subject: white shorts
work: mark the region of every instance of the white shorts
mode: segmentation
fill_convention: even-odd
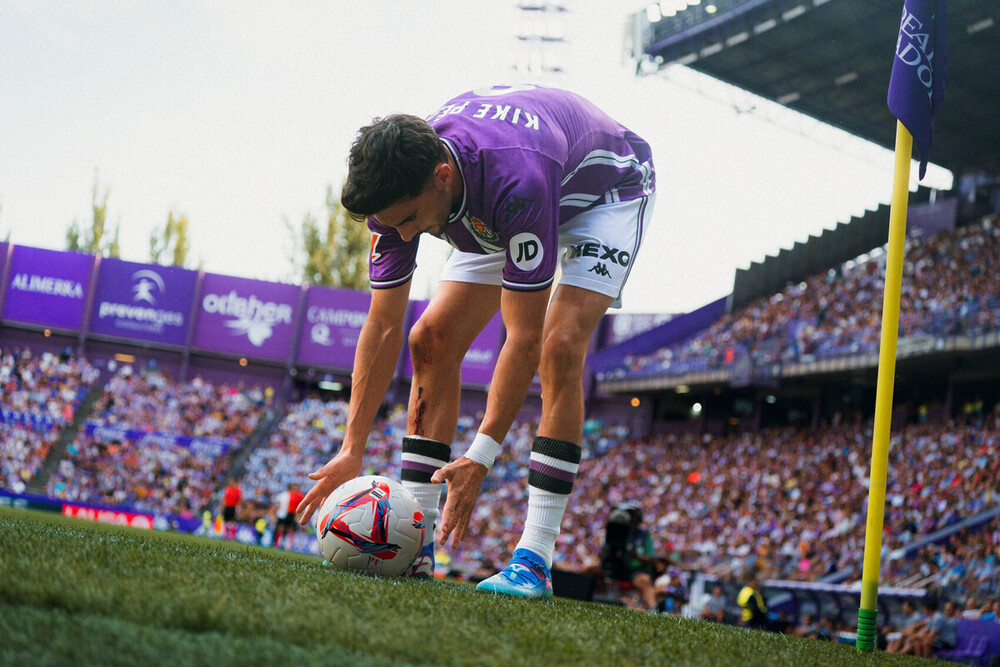
[[[559,227],[559,249],[561,257],[558,282],[614,297],[611,308],[621,308],[621,294],[644,237],[644,232],[652,213],[656,192],[638,199],[601,205],[581,213]],[[495,285],[502,285],[502,273],[507,257],[505,252],[486,254],[470,253],[453,250],[440,279],[448,281]]]

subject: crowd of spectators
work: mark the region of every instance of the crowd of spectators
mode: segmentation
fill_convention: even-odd
[[[63,427],[72,419],[89,386],[99,377],[99,371],[86,362],[69,353],[58,355],[48,352],[37,354],[28,349],[4,349],[0,353],[0,457],[0,486],[16,493],[23,493],[38,471]]]
[[[248,456],[241,484],[247,491],[243,515],[249,519],[267,515],[273,505],[273,499],[293,483],[308,489],[312,484],[307,475],[323,465],[336,454],[342,444],[348,409],[347,401],[313,396],[288,406],[286,414],[270,436],[267,443],[256,448]],[[404,406],[396,405],[375,421],[367,446],[360,474],[376,474],[399,478],[401,438],[406,434],[406,412]],[[526,474],[526,463],[536,423],[530,421],[518,422],[512,428],[495,463],[492,480],[519,479]],[[464,413],[460,418],[452,449],[454,459],[466,451],[475,435],[479,417]]]
[[[185,517],[195,516],[204,509],[212,506],[212,499],[224,483],[229,467],[228,458],[194,447],[186,446],[169,437],[129,438],[106,439],[93,435],[80,435],[69,448],[47,485],[47,495],[57,498]]]
[[[983,604],[1000,603],[1000,519],[996,519],[975,531],[963,531],[952,534],[945,542],[921,546],[912,557],[888,560],[887,579],[895,585],[913,586],[925,589],[938,598],[965,601],[966,616]]]
[[[47,494],[53,497],[189,517],[213,506],[213,499],[228,475],[230,458],[220,454],[238,449],[270,406],[274,391],[269,387],[215,384],[198,376],[186,383],[173,382],[167,373],[153,370],[138,371],[123,365],[109,381],[86,428],[79,433],[47,484]]]
[[[883,247],[824,273],[815,275],[724,316],[703,332],[683,342],[662,348],[650,354],[626,356],[622,367],[610,373],[617,378],[629,374],[678,373],[727,366],[746,355],[756,366],[875,351],[879,343],[886,254]],[[979,223],[921,239],[907,240],[900,307],[900,337],[972,335],[1000,331],[1000,221],[996,215]]]
[[[871,424],[830,427],[812,433],[788,428],[725,437],[685,434],[630,440],[600,455],[583,459],[558,542],[555,565],[566,570],[584,570],[596,564],[609,508],[624,502],[638,503],[659,549],[684,569],[736,576],[747,567],[760,568],[765,578],[811,580],[842,570],[855,571],[862,561],[865,509],[871,435]],[[925,422],[904,427],[892,437],[886,504],[884,548],[889,555],[925,536],[1000,503],[1000,415],[996,412],[973,424]],[[526,487],[516,480],[485,491],[473,514],[469,543],[454,557],[473,563],[503,564],[517,541],[526,506]],[[915,564],[888,558],[889,582],[908,576]],[[977,542],[981,559],[1000,557],[1000,535],[992,532],[989,543]],[[976,576],[987,574],[984,586],[1000,587],[997,568],[976,567]]]
[[[269,387],[234,385],[223,383],[215,384],[198,376],[187,382],[174,382],[168,372],[149,369],[138,371],[130,365],[123,365],[104,387],[104,393],[95,406],[90,422],[100,426],[115,426],[155,433],[161,433],[193,437],[213,437],[242,440],[251,433],[273,398],[273,389]]]
[[[608,509],[622,503],[638,503],[654,542],[673,570],[702,571],[736,581],[750,567],[767,579],[815,580],[841,570],[858,579],[862,553],[871,423],[838,424],[810,432],[790,427],[728,436],[686,433],[635,439],[623,425],[587,422],[580,473],[557,546],[555,567],[584,572],[598,564]],[[46,493],[55,497],[185,516],[216,509],[219,491],[229,475],[228,458],[163,435],[244,439],[270,404],[270,390],[213,384],[198,378],[182,386],[158,372],[134,372],[126,367],[114,375],[96,409],[92,423],[145,434],[139,439],[81,432],[50,481]],[[904,548],[936,531],[997,505],[1000,499],[1000,405],[991,412],[974,411],[951,421],[920,420],[897,430],[892,437],[886,498],[882,584],[925,588],[933,596],[960,604],[966,618],[994,618],[1000,611],[1000,520],[908,551]],[[98,372],[72,357],[5,352],[0,360],[4,414],[34,414],[35,421],[7,418],[1,426],[5,489],[26,484]],[[327,461],[341,445],[348,403],[312,397],[290,406],[266,444],[249,453],[241,483],[246,492],[239,520],[247,523],[272,517],[278,496],[292,484],[312,485],[306,476]],[[513,424],[475,510],[466,543],[449,554],[453,567],[486,571],[505,562],[519,537],[527,500],[526,470],[537,421],[529,417]],[[399,444],[406,428],[405,408],[396,405],[375,422],[361,473],[399,477]],[[460,457],[470,444],[481,415],[462,414],[452,454]],[[818,618],[801,636],[829,636],[831,623]],[[300,533],[296,549],[312,539]]]
[[[639,503],[658,548],[679,568],[737,577],[747,567],[758,568],[766,578],[813,580],[844,569],[860,575],[871,431],[871,423],[830,426],[815,432],[786,428],[729,436],[681,434],[630,440],[626,427],[588,422],[580,473],[559,539],[555,566],[581,572],[597,565],[609,507],[628,502]],[[898,558],[903,546],[1000,503],[1000,414],[996,411],[966,422],[919,421],[893,434],[885,516],[885,582],[897,584],[922,577],[923,584],[955,599],[986,595],[1000,586],[1000,568],[993,564],[1000,555],[1000,532],[993,530],[953,538],[952,544],[926,546],[917,558]],[[251,452],[241,484],[247,493],[244,521],[267,515],[277,494],[295,482],[309,489],[308,473],[322,466],[340,448],[348,404],[311,398],[292,406],[266,445]],[[488,568],[505,562],[519,537],[527,500],[527,463],[536,423],[530,419],[514,423],[474,512],[471,529],[464,545],[451,555],[456,567]],[[361,473],[398,476],[400,439],[405,432],[405,410],[399,405],[375,424]],[[461,457],[473,437],[478,416],[462,415],[452,457]]]
[[[326,400],[313,396],[289,406],[287,412],[266,443],[249,454],[241,484],[246,491],[244,514],[247,520],[266,515],[273,505],[273,498],[293,483],[307,489],[313,484],[306,476],[325,464],[339,449],[342,444],[348,409],[347,401],[332,399]],[[406,431],[406,413],[404,405],[396,405],[375,422],[368,443],[360,474],[376,474],[399,478],[401,440]],[[486,488],[527,477],[527,466],[537,423],[533,418],[523,418],[515,421],[503,443],[486,484]],[[606,450],[620,443],[627,433],[627,428],[620,425],[605,426],[600,422],[588,422],[583,442],[584,453],[588,455]],[[462,456],[471,444],[482,416],[467,413],[460,416],[455,439],[452,444],[452,459]]]
[[[307,476],[327,462],[342,446],[348,403],[341,400],[323,400],[317,397],[310,397],[288,406],[284,416],[270,436],[268,442],[254,449],[246,460],[244,474],[240,482],[245,494],[240,520],[250,521],[272,512],[275,498],[293,483],[307,489],[313,485]],[[400,443],[406,427],[405,410],[396,409],[377,422],[370,435],[361,474],[379,474],[398,478],[400,462]]]

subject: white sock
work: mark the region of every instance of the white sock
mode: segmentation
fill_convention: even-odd
[[[434,537],[436,522],[440,514],[439,508],[440,500],[445,484],[424,483],[403,481],[402,485],[412,494],[419,504],[424,514],[426,534],[430,536],[432,542]]]
[[[529,498],[527,516],[524,529],[516,548],[525,548],[542,557],[547,567],[551,567],[556,540],[560,532],[561,523],[570,495],[554,493],[529,485]]]
[[[429,530],[430,541],[433,541],[436,522],[440,514],[439,509],[440,500],[445,484],[430,483],[431,478],[436,470],[447,465],[450,460],[450,445],[418,436],[405,436],[402,441],[401,464],[401,483],[415,497],[425,515],[425,530]]]

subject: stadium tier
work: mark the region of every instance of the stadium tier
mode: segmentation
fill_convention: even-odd
[[[600,382],[609,388],[629,384],[637,378],[678,377],[723,370],[727,381],[740,374],[781,375],[783,365],[791,369],[837,359],[870,357],[877,352],[881,327],[881,299],[885,269],[885,248],[878,248],[841,265],[822,272],[725,315],[699,334],[645,354],[625,354],[616,366],[611,351],[606,362],[598,362]],[[1000,255],[1000,217],[989,217],[976,224],[909,241],[907,245],[900,319],[900,354],[904,357],[920,351],[954,349],[953,339],[979,340],[983,346],[1000,347],[1000,277],[995,259]]]
[[[157,371],[133,372],[132,366],[123,366],[109,379],[91,412],[45,487],[49,496],[61,499],[127,507],[138,510],[190,517],[199,514],[208,506],[226,478],[231,454],[241,447],[271,403],[273,392],[270,388],[215,385],[198,377],[188,383],[174,383],[167,374]]]
[[[0,451],[0,486],[22,494],[35,477],[63,428],[72,420],[91,383],[95,381],[99,372],[85,361],[81,361],[69,356],[58,356],[52,353],[34,354],[29,350],[15,352],[0,347]]]

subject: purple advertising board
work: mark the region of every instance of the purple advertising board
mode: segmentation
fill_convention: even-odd
[[[501,339],[503,329],[502,318],[499,312],[484,328],[471,345],[462,362],[461,375],[463,385],[486,385],[490,383],[502,343]],[[413,326],[426,309],[429,301],[416,301],[412,305],[409,328]],[[407,348],[404,361],[403,372],[404,377],[411,378],[413,374],[412,361]]]
[[[283,361],[287,359],[297,315],[295,311],[300,290],[298,286],[260,281],[215,274],[204,274],[194,337],[194,348],[255,358]]]
[[[619,344],[644,332],[652,329],[672,319],[674,315],[668,314],[654,314],[650,313],[636,314],[623,314],[618,313],[606,315],[610,320],[605,337],[604,348]]]
[[[131,262],[106,257],[100,264],[95,297],[91,312],[89,328],[91,332],[183,346],[186,340],[197,272],[177,267],[169,267]]]
[[[366,319],[371,301],[371,294],[350,290],[313,286],[308,289],[304,321],[300,337],[297,361],[303,364],[309,364],[336,369],[352,369],[355,351],[362,326]]]
[[[462,383],[466,385],[486,385],[491,382],[493,373],[501,346],[502,318],[498,312],[484,328],[472,343],[463,360],[461,368]]]
[[[54,251],[24,246],[15,246],[12,253],[3,315],[4,319],[77,331],[81,327],[87,290],[95,256],[78,253]]]

